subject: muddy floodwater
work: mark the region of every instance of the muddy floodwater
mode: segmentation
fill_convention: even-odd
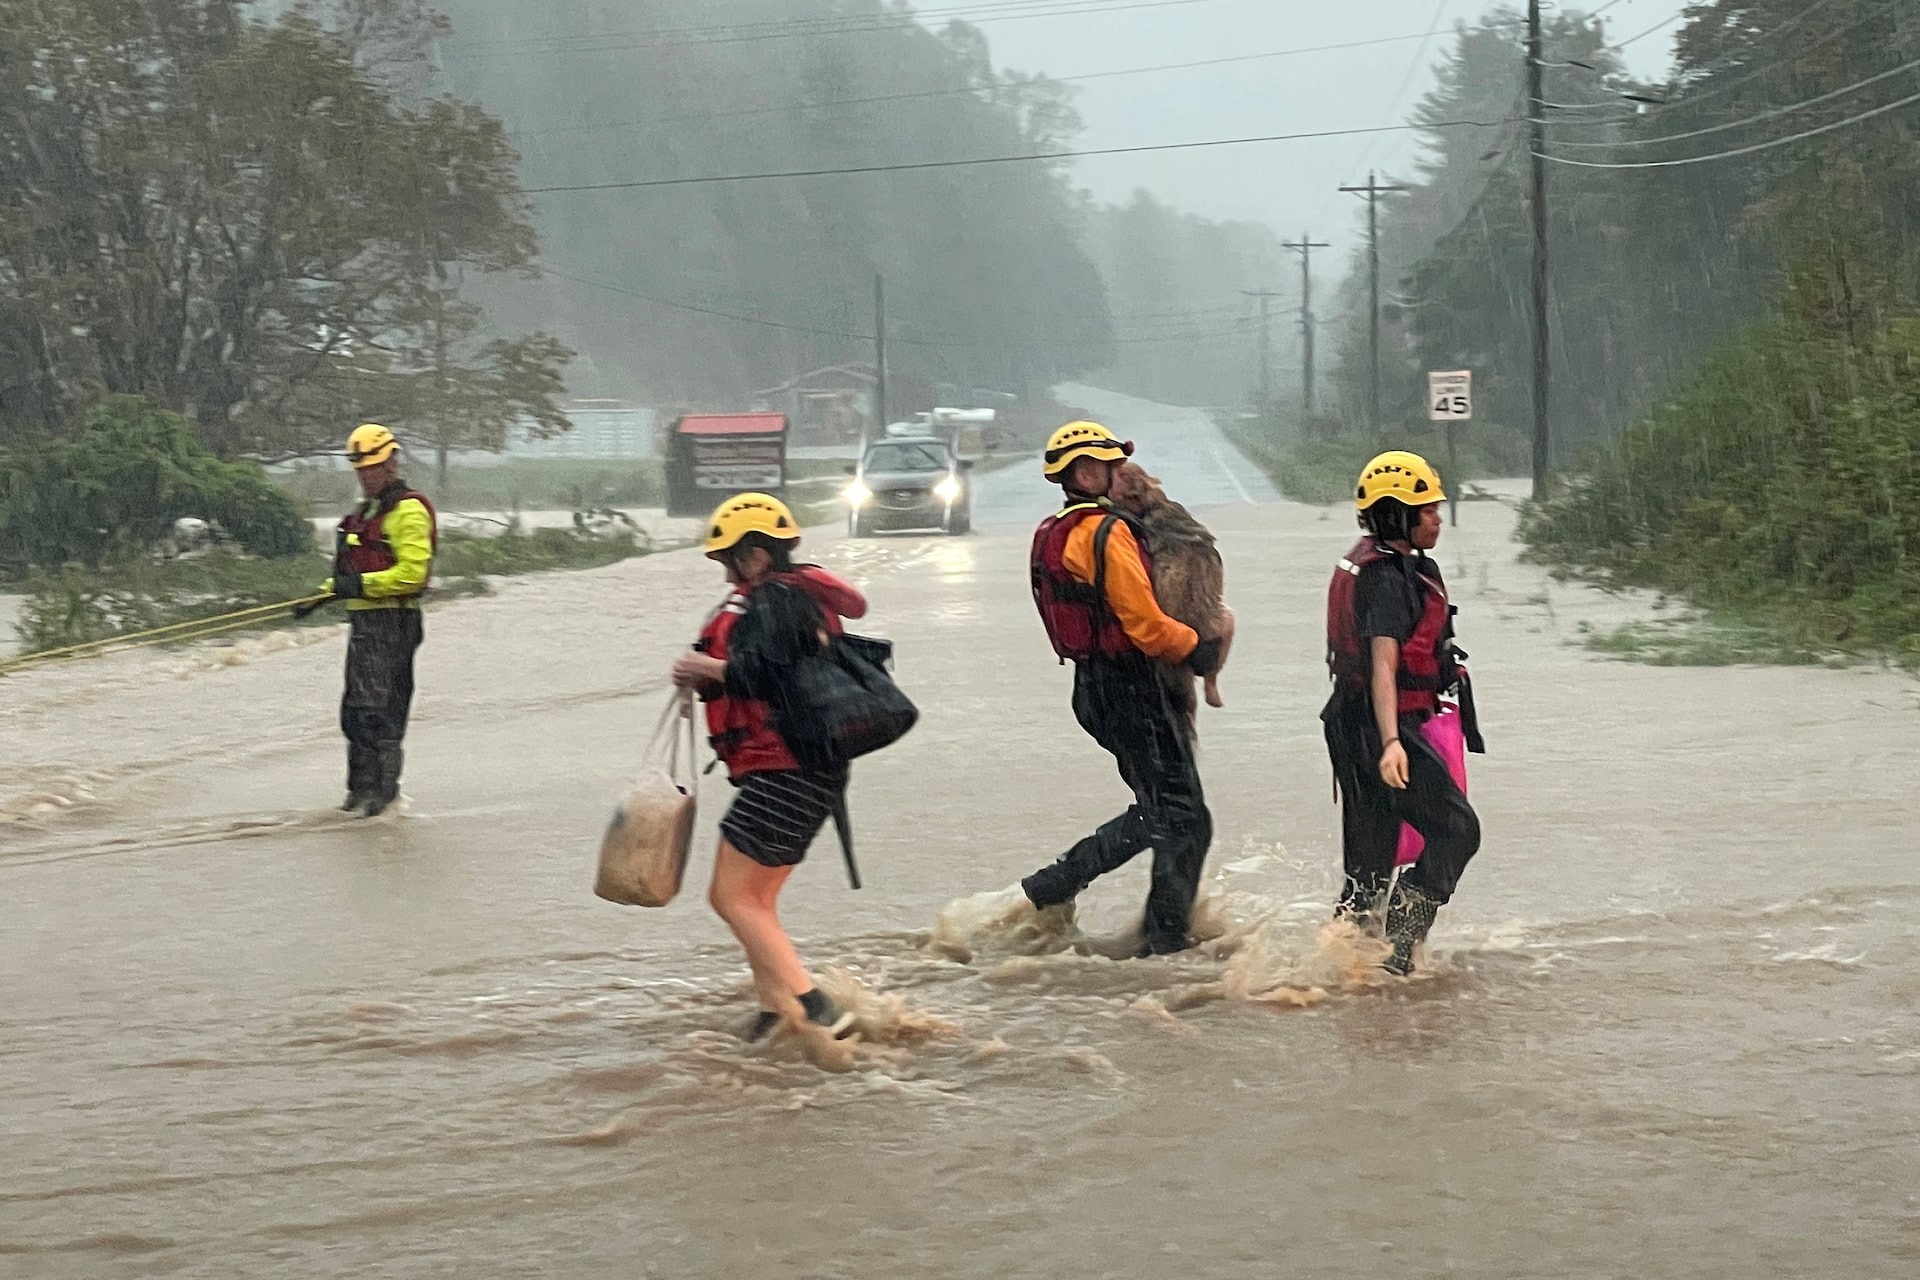
[[[863,1039],[846,1061],[812,1062],[792,1039],[750,1049],[738,1036],[755,1009],[741,958],[700,895],[726,784],[707,779],[693,887],[668,910],[618,909],[589,894],[597,835],[665,696],[664,669],[720,594],[713,566],[688,553],[527,580],[429,614],[402,815],[370,822],[334,815],[344,763],[333,720],[344,637],[338,628],[97,660],[0,680],[0,1275],[26,1277],[1270,1277],[1920,1276],[1920,701],[1907,678],[1864,670],[1639,667],[1596,659],[1577,637],[1648,606],[1567,585],[1516,561],[1509,505],[1471,502],[1442,542],[1493,752],[1470,766],[1488,840],[1436,930],[1427,977],[1378,981],[1366,945],[1322,928],[1336,883],[1336,818],[1317,720],[1324,579],[1352,535],[1348,515],[1279,502],[1198,416],[1117,401],[1100,407],[1221,534],[1240,631],[1219,711],[1203,711],[1201,767],[1218,830],[1193,953],[1120,960],[1146,888],[1144,860],[1086,893],[1075,921],[1034,919],[1008,887],[1125,802],[1109,763],[1076,728],[1025,588],[1026,532],[1048,494],[1014,471],[984,477],[974,537],[818,538],[810,550],[867,589],[925,720],[902,745],[856,767],[851,801],[868,888],[852,893],[824,840],[788,891],[784,914],[827,987],[861,1013]]]

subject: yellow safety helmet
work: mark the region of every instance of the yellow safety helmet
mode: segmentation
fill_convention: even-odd
[[[710,556],[731,549],[750,533],[759,533],[776,540],[795,541],[801,536],[799,525],[790,509],[779,499],[763,493],[748,492],[739,494],[721,503],[711,516],[705,541],[705,551]]]
[[[1368,462],[1360,475],[1355,494],[1356,509],[1366,510],[1383,498],[1393,498],[1410,507],[1422,506],[1446,500],[1439,474],[1425,459],[1411,452],[1395,450],[1381,453]]]
[[[1050,480],[1059,481],[1075,459],[1082,456],[1117,462],[1128,458],[1133,452],[1133,443],[1120,441],[1111,430],[1101,424],[1089,421],[1075,421],[1060,427],[1050,437],[1043,458],[1043,473]]]
[[[346,455],[352,466],[357,469],[378,465],[387,461],[399,451],[399,445],[394,435],[387,427],[376,424],[363,424],[353,430],[347,441]]]

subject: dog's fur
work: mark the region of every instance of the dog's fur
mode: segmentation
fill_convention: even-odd
[[[1204,639],[1221,639],[1223,664],[1234,633],[1234,616],[1224,603],[1224,567],[1211,532],[1179,503],[1168,498],[1159,481],[1131,460],[1116,467],[1109,496],[1115,507],[1138,520],[1147,531],[1156,599],[1167,614],[1193,628]],[[1184,667],[1157,664],[1167,688],[1191,733],[1197,725],[1196,677]],[[1217,671],[1204,679],[1205,696],[1209,706],[1222,707]]]

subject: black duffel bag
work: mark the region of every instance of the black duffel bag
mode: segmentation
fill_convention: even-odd
[[[887,674],[893,652],[890,641],[847,634],[836,638],[817,652],[794,663],[782,681],[778,696],[770,701],[776,731],[805,770],[820,772],[831,771],[900,740],[917,722],[918,710]]]

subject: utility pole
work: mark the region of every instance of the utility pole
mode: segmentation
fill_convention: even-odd
[[[1532,352],[1533,367],[1532,388],[1533,431],[1532,450],[1532,484],[1534,499],[1542,498],[1549,471],[1549,422],[1550,386],[1547,211],[1546,207],[1545,102],[1543,83],[1543,47],[1540,0],[1528,0],[1528,105],[1531,170],[1532,263],[1531,268]]]
[[[1315,329],[1312,308],[1311,275],[1311,257],[1314,249],[1331,247],[1327,242],[1312,242],[1310,233],[1303,233],[1300,242],[1282,242],[1282,247],[1300,254],[1302,272],[1300,318],[1303,346],[1303,391],[1302,398],[1303,420],[1310,421],[1316,412],[1315,371]]]
[[[888,400],[884,284],[883,277],[877,272],[874,281],[875,366],[876,370],[875,397],[875,428],[881,437],[885,436],[888,419]],[[868,441],[862,440],[862,456]]]
[[[1264,414],[1269,411],[1272,404],[1272,389],[1270,347],[1270,303],[1273,298],[1280,296],[1275,290],[1241,290],[1243,296],[1258,298],[1260,306],[1259,379],[1261,410]]]
[[[1378,184],[1374,173],[1370,171],[1367,186],[1342,186],[1340,191],[1364,196],[1368,204],[1368,231],[1370,282],[1370,406],[1371,425],[1377,431],[1382,424],[1379,349],[1380,327],[1378,234],[1377,211],[1379,200],[1386,195],[1407,191],[1405,186]]]

